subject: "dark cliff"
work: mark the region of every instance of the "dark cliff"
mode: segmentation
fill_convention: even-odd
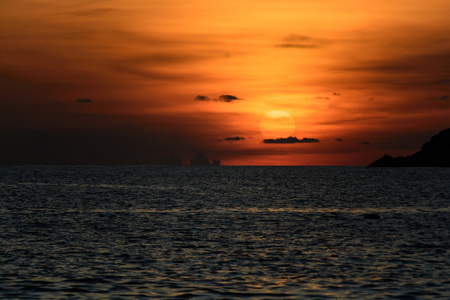
[[[450,128],[449,128],[442,131],[433,137],[420,148],[422,150],[410,156],[405,157],[401,156],[395,158],[386,154],[381,158],[369,165],[369,167],[450,167]]]

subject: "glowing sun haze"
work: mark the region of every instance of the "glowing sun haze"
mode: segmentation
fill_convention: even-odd
[[[366,165],[385,153],[404,155],[415,153],[425,141],[442,129],[450,127],[450,7],[447,0],[378,1],[374,2],[279,0],[222,1],[140,0],[121,1],[29,0],[18,1],[4,0],[0,3],[0,133],[1,142],[0,163],[153,164],[165,156],[179,156],[186,164],[199,150],[213,159],[220,159],[224,165]],[[263,143],[264,139],[286,138],[291,135],[301,140],[319,142],[283,143]]]
[[[267,139],[274,139],[282,137],[287,137],[293,135],[295,131],[295,121],[289,113],[282,111],[276,110],[278,111],[271,111],[265,114],[260,123],[260,129],[263,136]]]

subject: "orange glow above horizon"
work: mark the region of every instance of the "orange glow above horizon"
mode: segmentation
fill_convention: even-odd
[[[386,153],[393,155],[407,155],[417,151],[427,138],[450,125],[448,118],[450,110],[450,7],[446,0],[379,1],[371,3],[333,0],[316,2],[292,0],[208,1],[155,0],[107,1],[5,1],[0,4],[1,47],[0,64],[0,109],[3,113],[0,134],[12,139],[38,130],[53,137],[66,136],[69,131],[75,136],[92,135],[92,140],[110,139],[113,145],[119,133],[130,139],[128,146],[137,148],[128,155],[149,155],[149,162],[167,154],[180,156],[186,161],[199,150],[221,160],[223,164],[268,165],[364,165]],[[300,138],[319,139],[319,143],[265,144],[263,138],[285,138],[290,135]],[[287,112],[282,123],[266,114],[274,111]],[[101,152],[93,145],[91,152]],[[67,148],[77,146],[73,141]]]
[[[276,138],[292,136],[295,131],[295,122],[291,115],[283,111],[278,110],[274,111],[270,111],[265,114],[260,123],[260,129],[263,136],[267,139],[276,139]]]

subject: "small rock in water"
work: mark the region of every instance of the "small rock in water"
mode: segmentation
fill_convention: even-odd
[[[375,213],[372,213],[368,214],[364,214],[363,218],[366,219],[381,219],[380,215],[379,215]]]

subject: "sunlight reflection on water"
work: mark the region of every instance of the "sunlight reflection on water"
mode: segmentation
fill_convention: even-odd
[[[450,169],[393,169],[286,167],[165,168],[161,167],[1,167],[0,172],[0,224],[1,236],[0,263],[0,297],[5,298],[28,298],[57,299],[68,297],[84,299],[120,297],[151,298],[206,298],[294,299],[359,298],[448,299],[450,295],[449,190]],[[381,220],[363,220],[364,213],[378,213]]]

